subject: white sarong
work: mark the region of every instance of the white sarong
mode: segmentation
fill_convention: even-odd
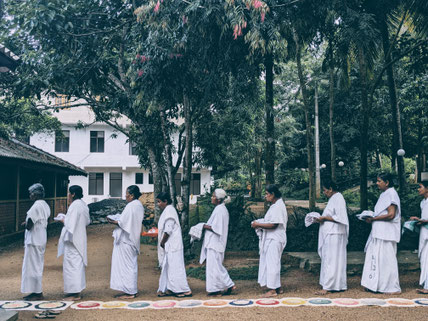
[[[23,261],[22,272],[21,293],[42,293],[42,279],[44,264],[44,260],[45,246],[38,246],[27,244],[25,247],[24,259]]]
[[[223,265],[224,256],[224,252],[219,252],[213,249],[209,248],[206,251],[206,291],[210,293],[222,291],[226,290],[231,287],[235,285],[231,279],[226,269]]]
[[[346,234],[329,234],[325,237],[323,246],[319,251],[321,259],[320,282],[319,282],[323,289],[329,291],[341,291],[347,289],[347,276],[346,272],[347,266],[347,253],[346,248],[348,240]]]
[[[389,293],[400,292],[401,290],[399,283],[398,264],[396,256],[397,248],[397,243],[392,241],[387,241],[373,238],[367,248],[361,283],[362,286],[372,291],[376,292]]]
[[[63,274],[64,284],[64,293],[79,293],[86,288],[85,269],[85,265],[83,259],[81,255],[72,242],[65,241],[64,244]]]
[[[158,292],[162,292],[164,293],[168,290],[177,293],[182,293],[189,292],[190,288],[187,281],[184,260],[183,250],[179,250],[174,252],[166,252],[163,258],[162,269],[159,281],[159,287]]]
[[[110,288],[114,290],[120,291],[127,294],[136,294],[138,291],[138,253],[136,250],[134,245],[130,242],[126,243],[120,240],[117,244],[115,241],[113,250],[112,259],[111,271]]]
[[[420,284],[424,289],[428,290],[428,227],[426,224],[425,226],[421,226],[420,230],[419,247],[419,255],[421,272],[420,277]],[[428,220],[428,199],[422,200],[420,205],[421,209],[421,219]]]
[[[261,286],[265,286],[271,289],[276,289],[281,287],[280,273],[281,269],[281,258],[283,250],[284,250],[285,244],[280,242],[273,239],[265,240],[264,244],[263,249],[260,254],[260,258],[258,276],[258,282]]]

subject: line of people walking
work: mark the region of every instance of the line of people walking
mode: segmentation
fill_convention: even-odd
[[[399,197],[393,186],[392,177],[388,174],[380,174],[377,179],[377,186],[382,192],[374,208],[374,215],[365,221],[373,226],[365,248],[366,255],[361,283],[367,291],[394,294],[401,293],[396,253],[401,234],[401,210]],[[346,203],[335,182],[323,181],[323,193],[329,200],[321,216],[315,219],[320,225],[318,241],[318,253],[321,259],[320,284],[322,289],[316,293],[321,295],[331,292],[347,290],[346,262],[349,225]],[[111,267],[110,288],[119,292],[115,297],[119,299],[132,299],[138,296],[138,256],[140,252],[140,238],[145,209],[139,200],[141,194],[137,185],[130,185],[126,191],[127,205],[120,216],[108,219],[109,223],[116,225],[113,234],[114,242]],[[83,193],[81,186],[74,185],[69,187],[68,199],[69,207],[66,215],[57,219],[64,224],[58,244],[58,257],[63,255],[63,273],[65,300],[80,300],[82,291],[86,286],[85,271],[88,263],[86,227],[90,224],[89,209],[82,199]],[[271,204],[264,218],[253,221],[251,225],[259,237],[259,264],[258,283],[267,289],[263,297],[274,297],[283,293],[281,282],[281,257],[287,242],[287,210],[278,187],[273,184],[265,187],[267,201]],[[223,189],[215,189],[210,200],[215,207],[208,221],[191,228],[192,239],[200,239],[204,236],[200,258],[200,264],[206,263],[206,290],[208,295],[230,295],[236,291],[236,287],[223,264],[228,235],[229,215],[226,205],[231,199]],[[178,214],[168,193],[162,192],[155,199],[162,212],[158,224],[158,259],[161,270],[157,295],[162,296],[191,297],[192,292],[187,281],[184,259],[182,233]],[[50,208],[44,200],[44,188],[40,183],[29,187],[30,199],[35,202],[28,212],[25,222],[25,250],[22,271],[21,293],[29,293],[24,300],[43,300],[42,281],[44,258],[47,238],[46,231]],[[419,254],[421,266],[420,293],[428,294],[428,181],[419,184],[419,194],[424,197],[421,203],[421,218],[414,216],[409,218],[426,227],[420,229]]]

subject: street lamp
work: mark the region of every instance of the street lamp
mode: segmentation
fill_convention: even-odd
[[[323,164],[319,167],[322,169],[326,168],[326,164]]]
[[[338,163],[339,167],[343,167],[344,166],[344,162],[343,161],[339,161]]]
[[[405,150],[404,149],[400,149],[397,151],[397,155],[400,156],[404,156],[405,154]]]

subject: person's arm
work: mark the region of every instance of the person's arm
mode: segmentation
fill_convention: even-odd
[[[27,230],[31,230],[33,228],[34,224],[31,218],[29,218],[26,222],[25,227]]]
[[[161,241],[160,246],[163,248],[165,248],[165,244],[168,240],[170,236],[169,234],[165,232]]]
[[[277,223],[259,223],[254,221],[254,222],[251,223],[251,227],[254,228],[272,229],[273,229],[277,228],[279,224]]]
[[[320,217],[315,219],[315,221],[319,223],[324,223],[322,222],[328,221],[332,222],[337,223],[333,218],[334,217],[328,216],[320,216]]]
[[[107,222],[111,224],[119,226],[118,221],[113,220],[107,217]]]
[[[395,218],[397,206],[395,204],[391,204],[387,209],[387,213],[376,217],[368,218],[366,220],[367,223],[370,223],[374,221],[390,221],[394,219]]]

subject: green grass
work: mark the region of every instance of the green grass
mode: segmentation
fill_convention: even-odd
[[[258,276],[258,266],[250,266],[246,267],[232,268],[228,269],[228,273],[232,280],[257,280]],[[187,268],[186,272],[188,277],[196,278],[202,280],[206,280],[205,276],[206,272],[205,266],[201,266],[199,267],[191,267]],[[281,274],[285,272],[286,268],[282,267]]]

